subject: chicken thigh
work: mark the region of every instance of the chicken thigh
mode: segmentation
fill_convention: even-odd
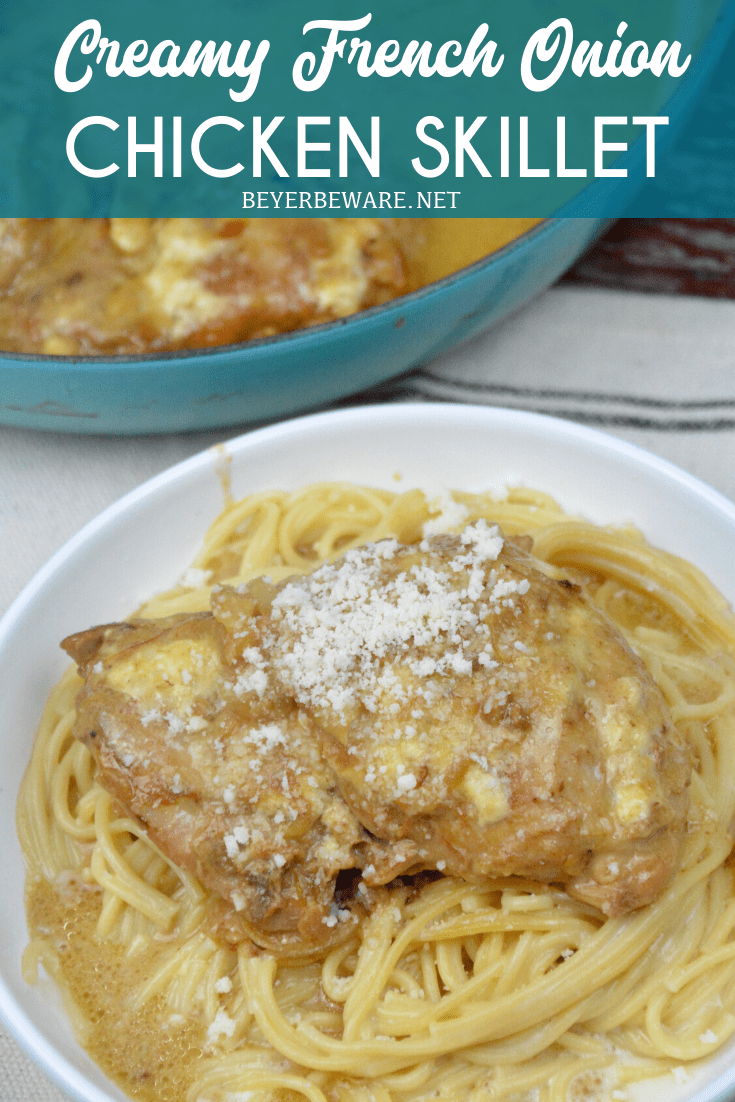
[[[360,870],[365,899],[400,874],[434,870],[478,884],[513,875],[562,884],[571,895],[613,916],[655,900],[675,869],[686,816],[690,757],[653,679],[611,622],[588,599],[580,586],[480,520],[459,536],[435,536],[409,547],[390,539],[353,551],[301,578],[214,589],[210,614],[97,628],[64,641],[87,681],[79,697],[76,731],[97,757],[101,783],[144,824],[162,850],[231,903],[256,941],[270,948],[326,944],[352,922],[352,912],[336,907],[334,894],[340,870]]]

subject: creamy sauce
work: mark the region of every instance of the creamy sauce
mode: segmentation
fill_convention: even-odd
[[[413,285],[418,288],[443,278],[491,254],[519,237],[542,220],[531,218],[477,219],[458,218],[454,219],[432,219],[425,222],[425,244],[420,253],[409,261],[410,278]]]
[[[28,923],[32,935],[51,944],[55,948],[63,986],[89,1026],[81,1040],[92,1059],[131,1097],[146,1102],[182,1102],[196,1077],[197,1065],[204,1055],[205,1027],[200,1019],[174,1018],[159,998],[153,998],[137,1011],[130,1008],[132,998],[148,976],[163,943],[154,941],[130,956],[115,942],[98,940],[95,931],[102,894],[83,889],[60,892],[42,878],[29,883],[27,898]]]

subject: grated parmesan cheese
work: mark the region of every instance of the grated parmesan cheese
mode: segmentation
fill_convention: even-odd
[[[224,1010],[220,1009],[208,1027],[206,1039],[208,1045],[212,1045],[222,1036],[229,1038],[234,1034],[235,1026],[235,1022]]]
[[[420,679],[441,675],[464,677],[472,673],[473,661],[463,648],[482,625],[478,599],[486,593],[491,603],[528,591],[529,583],[501,578],[493,567],[486,581],[487,566],[497,560],[504,543],[497,527],[480,520],[465,529],[460,538],[463,551],[444,568],[417,562],[379,586],[382,562],[394,556],[398,545],[394,539],[347,552],[339,563],[324,565],[312,574],[290,582],[279,591],[272,602],[271,616],[292,634],[279,649],[278,633],[263,638],[264,647],[273,653],[273,666],[301,704],[343,712],[358,701],[371,711],[377,711],[382,697],[389,693],[393,699],[384,708],[396,715],[406,694],[392,670],[381,670],[382,659],[408,654],[410,648],[432,648],[436,652],[406,659],[408,668]],[[492,659],[486,656],[481,664],[491,668]],[[469,576],[464,589],[460,572]],[[420,547],[431,550],[426,539]]]
[[[456,531],[466,520],[469,514],[466,506],[454,500],[451,490],[444,489],[435,494],[425,493],[431,518],[424,523],[422,530],[424,537]]]

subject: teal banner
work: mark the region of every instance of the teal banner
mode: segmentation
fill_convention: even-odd
[[[521,0],[511,5],[492,0],[380,0],[269,0],[210,0],[208,5],[162,1],[40,0],[34,5],[6,5],[0,29],[0,216],[87,216],[352,217],[356,215],[470,217],[618,216],[637,213],[636,201],[655,216],[656,196],[671,196],[666,156],[706,95],[715,67],[733,53],[734,0]],[[735,215],[735,188],[719,196],[717,216]],[[719,140],[726,144],[735,119],[723,119]]]

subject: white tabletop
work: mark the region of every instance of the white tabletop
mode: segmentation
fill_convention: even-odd
[[[577,419],[638,444],[673,461],[735,500],[735,301],[597,290],[569,286],[552,289],[494,330],[416,372],[358,400],[431,400],[466,401],[536,410]],[[0,427],[0,614],[19,592],[56,548],[107,505],[152,475],[220,440],[248,430],[245,425],[216,432],[138,437],[73,436]],[[62,1097],[0,1026],[0,1102],[62,1102]]]

